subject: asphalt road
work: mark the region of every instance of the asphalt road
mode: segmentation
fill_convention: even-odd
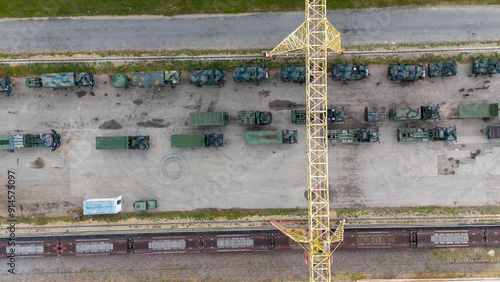
[[[16,19],[0,19],[0,52],[27,51],[58,51],[91,50],[204,48],[272,48],[302,23],[304,19],[304,12],[247,14],[237,15],[212,15],[165,17],[140,16],[128,17],[88,17],[66,18]],[[328,11],[329,20],[341,33],[343,44],[411,42],[486,40],[498,40],[500,36],[500,5],[493,6],[467,6],[346,10]]]

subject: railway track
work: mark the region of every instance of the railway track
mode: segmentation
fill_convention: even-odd
[[[100,62],[136,62],[159,61],[202,61],[225,60],[245,60],[263,58],[263,54],[250,54],[246,55],[211,55],[189,56],[159,56],[129,57],[101,57],[79,58],[39,58],[17,59],[0,59],[0,64],[22,64],[45,63],[82,63],[91,62],[95,63]],[[450,48],[418,49],[396,50],[357,51],[351,50],[347,50],[343,52],[343,56],[363,56],[384,55],[407,54],[432,53],[434,54],[445,53],[460,53],[495,52],[500,51],[500,47],[479,47],[477,48]],[[304,57],[305,54],[301,52],[295,53],[287,53],[278,57],[291,58],[295,58]]]

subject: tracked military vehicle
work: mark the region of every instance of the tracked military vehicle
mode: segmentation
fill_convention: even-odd
[[[149,149],[150,145],[150,136],[115,136],[113,137],[96,137],[96,150],[114,150],[119,149],[134,150],[138,149],[145,150]]]
[[[305,76],[306,78],[306,66],[304,65],[282,65],[281,68],[281,80],[285,82],[304,82],[306,81]]]
[[[345,120],[344,109],[342,108],[329,108],[331,109],[327,109],[327,122],[329,123],[340,122],[344,122]],[[291,113],[291,119],[292,123],[305,124],[306,122],[306,110],[304,109],[299,109],[297,110],[292,110]]]
[[[389,114],[390,120],[397,121],[421,120],[438,119],[440,118],[440,108],[438,104],[436,107],[428,106],[403,107],[394,108],[390,108]]]
[[[51,130],[53,133],[41,134],[26,134],[10,135],[0,136],[0,149],[4,150],[9,149],[32,148],[47,147],[51,147],[54,152],[60,144],[61,140],[61,135],[57,134],[55,130]]]
[[[429,63],[429,77],[448,76],[455,76],[457,73],[457,63],[455,62],[440,62],[436,63]]]
[[[459,118],[485,118],[498,117],[500,114],[500,103],[494,103],[492,104],[471,104],[459,105],[458,110],[458,114]]]
[[[5,92],[5,95],[8,96],[10,95],[11,89],[11,82],[8,74],[6,74],[4,78],[0,78],[0,92]]]
[[[54,73],[42,74],[42,78],[26,78],[26,86],[32,88],[37,88],[41,87],[50,88],[69,87],[82,86],[89,86],[92,91],[95,83],[94,78],[92,73],[88,72],[67,72],[65,73]]]
[[[218,85],[220,86],[224,85],[226,73],[223,68],[214,69],[216,68],[208,68],[206,69],[194,69],[190,70],[190,84],[198,86],[207,85]]]
[[[424,66],[416,64],[390,64],[388,72],[389,79],[392,81],[400,80],[405,81],[413,81],[420,80],[425,78],[425,70]]]
[[[360,143],[379,142],[379,128],[368,128],[366,129],[343,129],[327,130],[327,139],[329,144],[344,143]]]
[[[438,141],[456,141],[457,139],[456,126],[452,126],[450,127],[423,128],[408,128],[398,129],[398,141],[401,142]]]
[[[334,64],[332,70],[332,76],[333,80],[340,81],[344,81],[361,80],[366,78],[369,76],[369,72],[368,65],[364,64]]]
[[[476,74],[495,74],[500,72],[500,59],[485,59],[481,60],[474,60],[473,63],[473,73]]]
[[[233,66],[233,77],[234,81],[239,82],[260,82],[266,80],[268,77],[268,70],[267,66],[250,65],[242,66],[244,65],[239,65],[237,66]]]
[[[245,131],[245,144],[293,144],[297,143],[297,130],[286,130],[282,131]]]
[[[239,111],[237,115],[236,120],[238,125],[269,125],[272,121],[272,114],[271,112],[263,111]]]
[[[171,135],[171,148],[181,148],[210,147],[223,147],[223,134],[191,134],[187,135]]]

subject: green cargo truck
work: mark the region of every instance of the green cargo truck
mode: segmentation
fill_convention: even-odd
[[[487,127],[487,135],[488,139],[500,139],[500,125],[491,125]]]
[[[344,109],[342,108],[329,108],[331,109],[327,109],[327,122],[329,123],[340,122],[344,122],[345,120]],[[291,121],[292,123],[305,124],[306,122],[306,110],[304,109],[298,109],[296,110],[292,110],[291,113]]]
[[[499,115],[499,103],[495,103],[491,104],[473,104],[459,105],[458,110],[459,119],[460,118],[483,118],[498,117]]]
[[[236,118],[234,119],[236,120],[238,125],[269,125],[272,121],[272,114],[271,112],[263,111],[239,111]]]
[[[51,88],[83,86],[89,86],[91,91],[95,83],[94,78],[92,73],[88,72],[67,72],[65,73],[54,73],[42,74],[42,78],[26,78],[26,86],[32,88],[37,88],[42,87]]]
[[[223,134],[190,134],[186,135],[171,135],[171,148],[185,148],[208,147],[223,147]]]
[[[61,135],[57,134],[55,130],[52,130],[52,133],[42,134],[26,134],[10,135],[0,136],[0,150],[13,149],[30,148],[47,147],[51,147],[54,152],[60,144],[61,140]]]
[[[438,119],[440,118],[440,107],[438,104],[436,107],[430,106],[414,106],[406,107],[390,108],[389,114],[390,120],[397,121],[421,120]]]
[[[149,149],[150,143],[150,136],[115,136],[113,137],[96,137],[96,150],[111,150],[120,149],[133,150],[138,149],[145,150]]]
[[[379,128],[368,128],[366,129],[343,129],[327,130],[327,140],[329,144],[344,143],[360,143],[379,142]]]
[[[227,125],[229,122],[229,116],[227,112],[199,112],[195,113],[190,113],[190,125],[193,126],[202,126],[223,125]]]
[[[286,144],[292,144],[297,143],[297,130],[285,130],[283,131],[245,131],[245,144]]]
[[[438,141],[456,141],[457,139],[456,126],[452,126],[450,127],[423,128],[408,128],[398,129],[398,141],[401,142]]]
[[[134,202],[133,206],[136,211],[142,211],[155,209],[157,207],[157,203],[156,200],[149,200],[145,201],[138,201]]]

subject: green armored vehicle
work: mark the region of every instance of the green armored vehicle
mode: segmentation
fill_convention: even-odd
[[[156,200],[150,200],[146,201],[136,201],[133,205],[135,210],[138,211],[142,211],[155,209],[157,207],[157,203]]]
[[[11,82],[7,73],[6,76],[4,78],[0,78],[0,92],[5,92],[5,95],[8,96],[10,95],[11,89]]]
[[[366,107],[365,110],[365,120],[369,122],[373,122],[384,121],[386,120],[386,107]]]
[[[457,73],[457,63],[455,62],[440,62],[436,63],[429,63],[429,77],[448,76],[455,76]]]
[[[394,108],[390,108],[389,114],[390,120],[397,121],[421,120],[438,119],[440,118],[440,107],[438,104],[436,107],[428,106],[404,107]]]
[[[398,129],[398,142],[408,142],[431,141],[456,141],[457,139],[456,127],[452,126],[450,127],[423,128],[408,128]]]
[[[269,125],[272,121],[272,114],[271,112],[263,111],[239,111],[237,115],[236,120],[238,125]]]
[[[88,72],[67,72],[65,73],[54,73],[42,74],[42,78],[26,78],[26,83],[27,87],[34,88],[38,88],[42,86],[46,88],[70,87],[81,86],[89,86],[91,91],[95,83],[94,78],[92,73]]]
[[[483,59],[485,60],[474,60],[473,63],[473,73],[476,74],[495,74],[500,72],[500,59],[487,59],[489,60]]]
[[[360,143],[379,142],[379,128],[368,128],[366,129],[343,129],[327,130],[327,139],[329,144],[344,143]]]
[[[292,144],[297,143],[297,130],[286,130],[282,131],[245,131],[245,144]]]
[[[205,85],[218,85],[220,86],[224,85],[226,73],[223,68],[214,69],[216,68],[209,68],[207,69],[194,69],[190,70],[190,84],[198,86]]]
[[[282,65],[281,68],[281,80],[285,82],[304,82],[306,81],[305,76],[306,78],[306,66],[304,65]]]
[[[239,82],[260,82],[266,80],[268,77],[268,70],[267,66],[263,65],[264,66],[253,65],[243,66],[239,65],[237,66],[233,66],[233,77],[234,81]]]
[[[193,126],[202,126],[223,125],[227,125],[229,122],[229,116],[227,112],[200,112],[196,113],[190,113],[190,125]]]
[[[223,134],[191,134],[187,135],[171,135],[171,148],[183,148],[206,147],[223,147]]]
[[[150,136],[118,136],[116,137],[96,137],[96,150],[109,150],[122,149],[133,150],[138,149],[145,150],[149,149],[150,145]]]
[[[499,103],[495,103],[491,104],[473,104],[459,105],[458,110],[458,112],[459,118],[485,118],[498,117],[499,115]]]
[[[53,133],[41,134],[26,134],[10,135],[0,136],[0,149],[2,150],[11,149],[30,148],[47,147],[51,147],[54,152],[60,144],[61,140],[61,135],[57,134],[55,130],[51,130]]]
[[[491,125],[487,127],[487,135],[488,139],[500,139],[500,125]]]
[[[420,80],[425,78],[425,70],[422,65],[414,64],[390,64],[388,72],[389,78],[392,81],[398,80],[407,81],[411,81]]]
[[[329,123],[340,122],[344,122],[345,120],[344,109],[342,108],[329,108],[331,109],[327,109],[327,122]],[[304,109],[299,109],[297,110],[292,110],[291,113],[291,119],[292,123],[305,124],[306,122],[306,110]]]
[[[333,80],[339,81],[343,81],[360,80],[367,78],[369,76],[369,72],[368,65],[364,64],[334,64],[332,70],[332,76]]]

